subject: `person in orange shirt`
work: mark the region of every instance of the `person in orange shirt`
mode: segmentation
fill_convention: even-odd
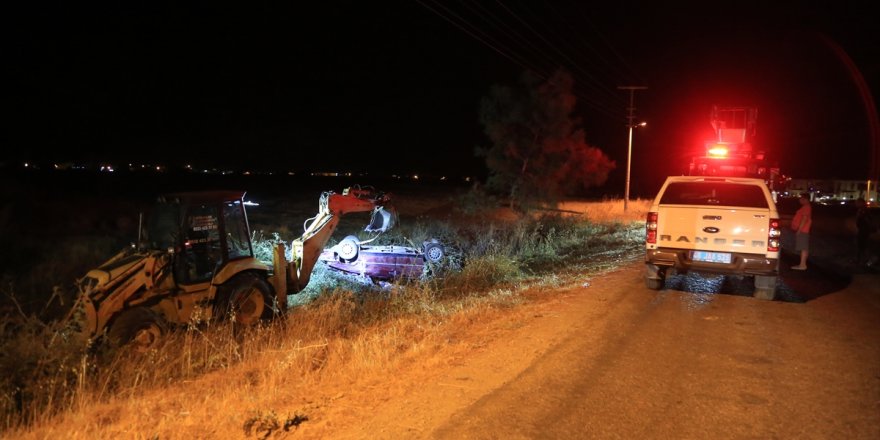
[[[807,193],[801,193],[799,200],[801,206],[796,212],[792,220],[791,227],[796,232],[795,251],[800,251],[800,264],[792,267],[795,270],[806,270],[808,265],[806,265],[809,253],[809,245],[810,231],[812,220],[812,207]]]

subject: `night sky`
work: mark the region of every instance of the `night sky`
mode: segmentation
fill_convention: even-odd
[[[570,1],[399,1],[286,2],[274,7],[247,2],[232,7],[214,2],[72,2],[56,5],[22,3],[3,13],[4,101],[6,108],[3,161],[6,167],[24,161],[128,161],[202,166],[465,175],[486,172],[473,147],[486,144],[478,118],[479,104],[493,83],[513,84],[526,68],[546,77],[560,65],[572,73],[587,142],[602,149],[619,164],[609,183],[622,182],[626,163],[626,111],[629,95],[617,86],[648,86],[635,94],[636,117],[649,125],[636,131],[633,143],[633,186],[651,189],[662,175],[679,173],[689,152],[699,148],[708,134],[711,105],[753,105],[759,108],[757,143],[780,161],[783,172],[797,178],[868,178],[873,156],[870,123],[859,81],[875,94],[880,90],[880,37],[867,7],[812,1],[756,6],[741,2],[711,2],[645,6],[638,2],[618,1],[605,3]]]

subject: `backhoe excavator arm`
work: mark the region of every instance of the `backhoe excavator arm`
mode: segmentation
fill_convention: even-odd
[[[276,248],[275,257],[276,290],[281,304],[286,306],[286,295],[298,293],[308,285],[313,268],[335,229],[342,215],[358,212],[373,212],[370,223],[365,230],[369,232],[383,232],[393,227],[396,217],[388,194],[360,188],[346,188],[341,195],[330,191],[322,193],[319,202],[319,209],[316,216],[306,220],[302,236],[292,241],[292,259],[286,263],[286,269],[280,264],[284,255],[283,247]],[[279,271],[286,272],[286,284],[281,286],[281,279],[278,279]]]

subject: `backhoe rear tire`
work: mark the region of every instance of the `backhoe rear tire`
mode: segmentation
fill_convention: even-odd
[[[107,335],[111,347],[118,348],[129,346],[137,352],[143,353],[157,347],[162,338],[167,334],[168,330],[167,324],[160,314],[146,307],[136,307],[122,312],[114,320]]]
[[[218,295],[215,311],[220,320],[232,319],[235,325],[252,326],[262,321],[274,318],[278,313],[275,295],[272,288],[265,279],[254,273],[242,273],[233,278],[223,287]]]

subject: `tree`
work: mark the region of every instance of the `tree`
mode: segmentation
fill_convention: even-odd
[[[561,69],[544,82],[528,71],[523,75],[518,88],[496,85],[491,88],[489,95],[482,99],[480,117],[486,134],[491,142],[489,148],[477,148],[477,155],[485,157],[489,175],[487,185],[490,189],[506,193],[511,206],[526,207],[554,201],[564,195],[569,195],[604,183],[615,164],[600,150],[587,144],[579,119],[572,116],[576,101],[572,92],[573,80],[567,72]]]

